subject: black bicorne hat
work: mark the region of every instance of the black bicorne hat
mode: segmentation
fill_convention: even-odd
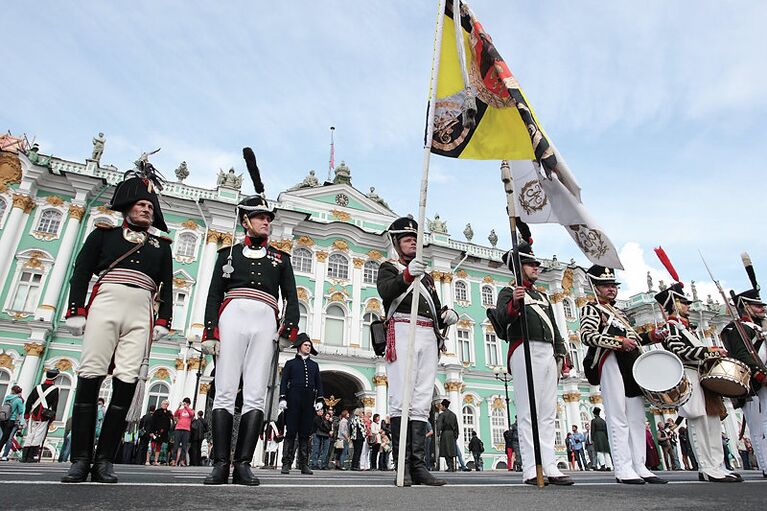
[[[656,294],[654,298],[668,313],[674,313],[674,300],[678,300],[683,303],[690,304],[693,302],[685,295],[682,282],[675,282],[674,284]]]
[[[309,342],[311,345],[311,355],[317,355],[318,353],[315,348],[311,339],[306,333],[299,333],[296,338],[294,342],[292,347],[298,350],[304,342]]]
[[[759,305],[763,306],[767,305],[762,300],[757,289],[751,289],[740,293],[734,296],[735,300],[735,304],[739,309],[743,309],[745,304],[752,305]]]
[[[161,209],[157,192],[162,190],[162,178],[153,166],[143,157],[136,162],[137,169],[126,172],[124,180],[117,185],[108,207],[113,210],[125,214],[137,201],[146,200],[153,204],[153,227],[168,233],[168,228],[165,222]]]
[[[620,283],[616,279],[615,273],[613,269],[598,265],[592,265],[586,272],[588,277],[594,285],[607,284],[614,284],[619,285]]]
[[[398,242],[402,237],[409,236],[417,236],[418,230],[418,224],[412,217],[408,216],[409,217],[402,217],[395,220],[389,227],[388,232],[394,243]]]

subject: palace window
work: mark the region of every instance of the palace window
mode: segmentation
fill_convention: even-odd
[[[491,414],[491,426],[492,444],[497,445],[504,444],[503,434],[507,428],[506,422],[506,414],[505,407],[498,408],[493,408]]]
[[[300,332],[308,332],[308,312],[307,308],[303,303],[299,303],[299,323],[298,327]]]
[[[469,406],[464,406],[462,411],[463,413],[463,430],[464,448],[468,450],[468,445],[471,438],[471,431],[476,429],[476,418],[475,413],[473,407]]]
[[[375,261],[368,261],[364,264],[363,271],[363,282],[366,284],[376,284],[378,275],[379,267],[379,263]]]
[[[488,285],[484,285],[481,289],[481,302],[483,306],[494,306],[494,294],[492,286]]]
[[[168,399],[170,394],[170,389],[167,383],[163,382],[154,382],[149,389],[147,403],[147,407],[145,413],[153,406],[156,408],[160,408],[162,401]]]
[[[198,240],[197,236],[191,233],[186,232],[179,234],[176,243],[176,256],[180,257],[191,258],[195,257]]]
[[[7,210],[7,202],[4,200],[0,198],[0,226],[1,226]]]
[[[454,289],[454,299],[457,301],[468,301],[468,291],[466,282],[458,280],[460,281],[456,281]]]
[[[330,305],[326,310],[324,343],[331,346],[344,346],[345,319],[345,312],[339,305]]]
[[[335,279],[348,279],[349,271],[347,258],[345,256],[336,253],[329,256],[328,261],[328,266],[327,277]]]
[[[581,425],[581,433],[585,432],[586,426],[586,425],[590,424],[591,420],[591,419],[586,411],[581,411],[580,413]]]
[[[179,290],[174,293],[173,308],[173,312],[172,314],[174,330],[183,332],[186,321],[187,304],[189,295],[187,290]]]
[[[575,318],[573,305],[570,299],[564,299],[563,302],[563,307],[565,316],[569,319],[573,319]]]
[[[60,211],[53,209],[49,209],[42,212],[37,226],[36,231],[42,233],[55,235],[58,233],[61,223],[63,215]]]
[[[98,397],[104,399],[105,406],[108,406],[111,400],[113,387],[112,377],[108,376],[101,384]]]
[[[54,383],[58,389],[58,405],[57,405],[55,421],[60,422],[65,421],[65,418],[70,407],[69,402],[72,395],[72,380],[70,376],[65,373],[61,373],[55,378]]]
[[[305,273],[312,273],[312,252],[308,249],[300,247],[293,250],[292,260],[292,264],[294,271]]]
[[[499,366],[498,346],[497,338],[494,332],[485,332],[484,336],[485,340],[485,361],[487,366]]]
[[[8,393],[11,386],[11,376],[10,372],[4,369],[0,369],[0,399],[4,399],[4,398]]]
[[[360,338],[360,348],[368,350],[371,348],[370,335],[370,325],[371,323],[380,319],[378,315],[372,312],[367,312],[363,317],[362,331]]]
[[[460,360],[465,363],[473,363],[472,351],[471,346],[471,334],[470,330],[462,329],[458,329],[457,332],[458,348]]]
[[[580,348],[578,344],[574,342],[568,342],[571,362],[574,367],[572,369],[579,373],[583,371],[582,365],[581,354]]]
[[[30,271],[23,271],[18,280],[11,303],[10,310],[18,312],[33,312],[37,306],[41,289],[42,274]]]

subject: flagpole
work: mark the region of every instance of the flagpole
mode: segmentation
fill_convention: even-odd
[[[331,126],[330,131],[331,136],[330,139],[330,149],[329,168],[328,173],[327,182],[330,182],[332,178],[332,173],[334,166],[334,133],[335,127]]]
[[[446,0],[440,0],[436,26],[432,67],[432,72],[429,88],[430,97],[428,106],[426,132],[424,142],[423,163],[419,203],[417,241],[415,259],[421,260],[423,256],[424,230],[428,184],[428,178],[433,130],[434,113],[437,91],[436,83],[439,71],[439,61]],[[406,356],[406,369],[403,388],[404,394],[402,402],[401,421],[397,466],[396,485],[401,488],[404,484],[404,471],[410,409],[413,389],[412,374],[414,345],[418,307],[420,301],[421,275],[414,280]],[[440,318],[432,318],[436,322]]]
[[[527,390],[532,428],[534,455],[536,470],[536,483],[539,488],[543,488],[544,484],[541,452],[534,384],[527,322],[523,296],[520,306],[522,337],[522,343],[525,360]],[[512,247],[511,256],[517,269],[514,273],[517,286],[523,286],[523,274],[518,246],[516,223],[515,205],[513,195],[513,180],[508,162],[504,161],[501,166],[502,180],[506,194],[507,208],[511,233]]]

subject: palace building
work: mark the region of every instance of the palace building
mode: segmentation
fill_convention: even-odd
[[[123,218],[105,207],[125,170],[100,164],[101,151],[81,163],[48,156],[18,138],[0,137],[0,240],[0,398],[9,392],[11,384],[18,383],[26,396],[40,380],[45,368],[59,367],[60,405],[45,444],[45,458],[57,457],[66,421],[71,411],[82,342],[63,328],[72,262],[84,240],[98,221],[119,225]],[[273,245],[291,254],[300,301],[301,327],[315,342],[326,398],[338,399],[337,409],[362,407],[387,416],[387,364],[370,349],[369,324],[384,314],[376,286],[379,264],[394,254],[386,229],[395,218],[409,212],[393,212],[371,186],[367,194],[353,186],[350,168],[344,162],[336,167],[333,182],[319,183],[312,171],[300,184],[269,198],[276,211],[271,237]],[[500,258],[506,249],[496,246],[497,236],[491,233],[489,246],[475,243],[468,224],[460,240],[453,237],[438,216],[429,222],[424,253],[444,304],[457,310],[461,320],[450,331],[434,385],[434,402],[448,397],[458,418],[466,445],[473,429],[485,441],[484,467],[506,467],[503,433],[515,416],[513,383],[504,384],[507,343],[498,339],[486,316],[486,308],[494,306],[499,291],[513,280]],[[172,335],[154,343],[143,409],[169,398],[172,411],[183,398],[196,396],[196,409],[204,409],[211,381],[212,359],[199,354],[206,296],[218,250],[232,243],[235,205],[242,197],[242,179],[234,170],[220,172],[214,188],[199,188],[182,183],[188,172],[184,163],[162,192],[163,213],[173,241],[174,267],[173,291],[174,307]],[[544,260],[540,284],[554,303],[557,324],[568,346],[574,369],[558,388],[557,445],[564,461],[564,438],[573,423],[581,427],[592,418],[592,407],[601,403],[600,392],[583,378],[582,360],[586,351],[579,341],[578,311],[590,294],[583,267],[553,258]],[[649,284],[648,292],[635,295],[622,304],[638,328],[649,328],[660,319]],[[727,321],[716,304],[696,302],[695,307],[700,316],[700,327],[713,337]],[[664,416],[675,416],[674,410],[648,408],[648,419],[653,425]],[[732,413],[726,422],[730,439],[737,439],[737,420]],[[108,402],[111,386],[108,378],[101,393]],[[280,366],[295,354],[286,351],[280,355]]]

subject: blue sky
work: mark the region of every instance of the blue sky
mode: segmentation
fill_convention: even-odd
[[[169,176],[182,159],[189,163],[189,183],[211,187],[218,168],[244,169],[240,151],[245,144],[254,147],[270,196],[302,179],[313,168],[322,179],[327,173],[329,126],[336,126],[336,161],[345,160],[352,170],[353,184],[365,192],[371,185],[399,213],[417,212],[423,129],[437,1],[396,0],[381,2],[327,0],[322,2],[133,2],[129,3],[36,1],[33,11],[23,1],[6,5],[0,25],[4,40],[0,128],[38,138],[43,152],[81,161],[90,155],[92,137],[102,130],[108,139],[102,161],[125,169],[142,151],[163,147],[153,161]],[[625,293],[642,290],[647,269],[668,281],[650,248],[663,244],[684,280],[708,281],[696,250],[701,249],[722,282],[740,289],[748,285],[738,254],[747,249],[767,282],[767,269],[762,172],[767,129],[767,72],[765,65],[767,4],[761,2],[693,1],[597,2],[476,0],[470,3],[524,89],[541,122],[582,186],[584,203],[623,254]],[[439,213],[456,239],[469,221],[482,241],[494,227],[506,246],[509,238],[497,162],[456,161],[433,156],[427,216]],[[561,227],[533,226],[537,254],[588,263]],[[704,296],[713,289],[704,283],[698,290]]]

